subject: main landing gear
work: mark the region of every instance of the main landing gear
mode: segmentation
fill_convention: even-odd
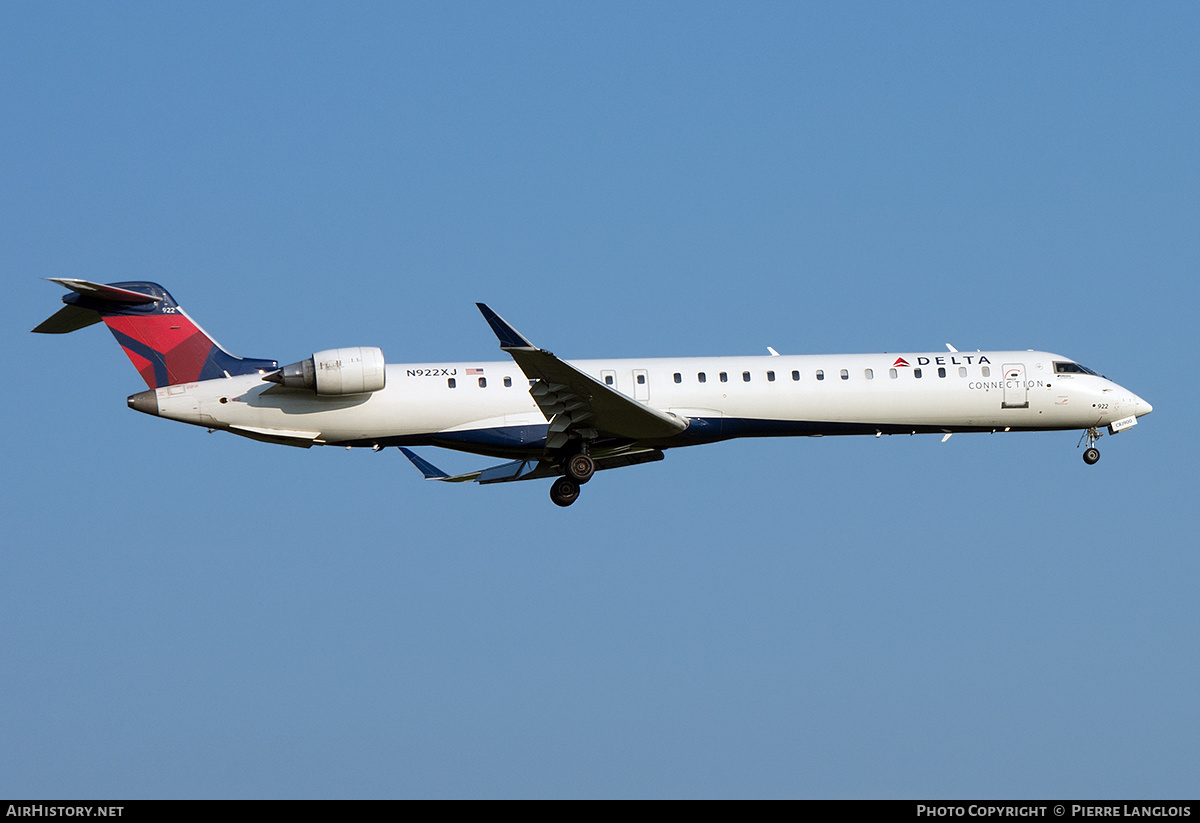
[[[592,477],[595,471],[595,462],[586,452],[580,452],[567,459],[563,464],[565,476],[557,479],[552,485],[550,495],[553,502],[560,507],[566,507],[571,505],[578,499],[580,492],[580,486],[588,482]]]
[[[1094,465],[1100,458],[1100,452],[1094,445],[1096,441],[1101,435],[1097,427],[1091,427],[1086,430],[1081,438],[1080,443],[1087,441],[1087,448],[1084,450],[1083,457],[1084,462],[1089,465]]]
[[[580,491],[580,485],[566,477],[560,477],[551,485],[550,495],[553,502],[558,506],[563,507],[567,507],[571,505],[578,499]]]
[[[586,453],[579,453],[570,458],[565,464],[564,469],[567,477],[581,485],[587,483],[593,475],[595,470],[594,460]]]

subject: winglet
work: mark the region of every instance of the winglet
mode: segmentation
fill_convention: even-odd
[[[498,338],[502,349],[525,349],[536,350],[536,347],[525,338],[512,326],[484,303],[476,303],[477,307],[481,312]]]
[[[426,460],[420,457],[410,450],[400,446],[399,449],[422,473],[426,479],[444,479],[450,476]]]

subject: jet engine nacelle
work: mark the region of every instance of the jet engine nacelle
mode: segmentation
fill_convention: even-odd
[[[355,347],[321,351],[314,354],[311,358],[291,364],[265,376],[265,380],[289,387],[314,390],[318,395],[334,396],[367,393],[383,389],[385,384],[385,363],[381,349],[372,347]]]

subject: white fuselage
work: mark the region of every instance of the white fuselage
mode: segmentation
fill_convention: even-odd
[[[1150,412],[1150,404],[1099,374],[1059,371],[1068,358],[1037,351],[668,358],[570,361],[574,367],[639,402],[689,421],[684,432],[646,445],[669,448],[745,436],[816,435],[1013,430],[1088,429]],[[324,444],[350,446],[435,445],[483,454],[518,457],[539,452],[545,445],[547,419],[529,393],[529,382],[513,361],[387,365],[385,388],[369,394],[329,397],[264,381],[258,373],[152,389],[157,409],[134,407],[160,416],[273,442],[304,446]]]

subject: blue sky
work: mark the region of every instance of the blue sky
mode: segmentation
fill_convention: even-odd
[[[1198,399],[1190,373],[1200,253],[1200,10],[1188,3],[632,4],[38,4],[0,7],[0,254],[10,298],[1,309],[9,369],[0,587],[0,797],[790,796],[795,797],[1193,797],[1200,793],[1200,621],[1196,607],[1197,449],[1182,420]],[[60,291],[41,277],[160,281],[231,352],[292,362],[331,346],[380,346],[391,362],[498,358],[495,340],[471,303],[485,300],[535,342],[567,358],[903,350],[1040,348],[1073,357],[1135,391],[1156,407],[1132,432],[1101,440],[1102,462],[1084,466],[1073,433],[742,441],[669,453],[665,462],[599,475],[569,511],[551,505],[545,483],[461,487],[425,483],[397,451],[289,450],[144,417],[124,407],[141,380],[103,329],[50,338],[27,332],[57,308]],[[425,457],[463,471],[490,461],[425,449]]]

